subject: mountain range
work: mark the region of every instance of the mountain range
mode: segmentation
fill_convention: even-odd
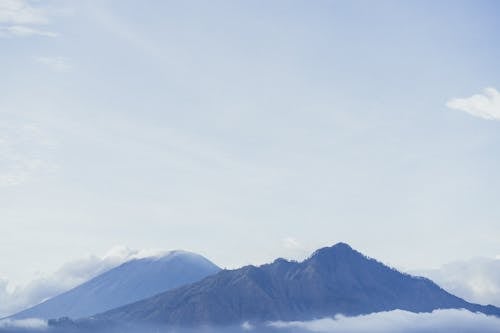
[[[339,314],[350,316],[399,309],[414,312],[430,312],[437,309],[465,309],[490,315],[500,316],[500,308],[473,304],[447,292],[427,278],[413,276],[400,272],[362,254],[343,242],[333,246],[320,249],[315,252],[307,259],[301,262],[278,259],[271,263],[260,266],[247,266],[233,270],[224,270],[193,283],[158,294],[152,297],[74,322],[77,325],[107,325],[116,323],[147,324],[190,327],[202,325],[214,325],[219,326],[238,325],[244,322],[259,323],[270,321],[293,321],[329,317]],[[57,326],[61,321],[54,320],[50,323]]]

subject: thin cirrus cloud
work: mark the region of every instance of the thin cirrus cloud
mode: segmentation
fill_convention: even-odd
[[[0,3],[0,22],[19,24],[43,24],[48,23],[48,19],[45,11],[40,8],[36,8],[32,6],[24,0],[2,0]]]
[[[58,35],[57,33],[53,32],[20,25],[12,25],[14,26],[2,27],[0,34],[5,37],[7,36],[14,37],[21,37],[38,36],[53,37],[57,37]]]
[[[40,175],[52,172],[58,169],[58,165],[53,162],[51,158],[51,152],[57,144],[43,129],[35,123],[23,123],[17,120],[5,120],[0,126],[0,158],[3,162],[0,166],[0,187],[21,185]]]
[[[483,93],[477,94],[464,98],[454,98],[448,101],[445,105],[449,108],[466,112],[474,116],[491,120],[500,120],[500,92],[494,88],[488,87],[483,90]]]
[[[64,73],[65,72],[69,72],[72,68],[72,67],[68,59],[64,57],[58,56],[54,57],[34,57],[34,61],[37,63],[47,67],[48,68],[56,72]]]
[[[40,25],[45,25],[49,23],[49,16],[46,10],[44,9],[32,6],[31,4],[24,0],[2,0],[0,3],[0,37],[29,37],[33,36],[54,37],[58,36],[58,34],[54,32],[39,28]]]

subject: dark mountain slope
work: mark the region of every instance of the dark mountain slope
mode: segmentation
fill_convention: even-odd
[[[137,322],[160,323],[177,326],[189,326],[207,324],[228,325],[246,321],[301,320],[330,316],[337,314],[354,315],[399,309],[415,312],[428,312],[435,309],[462,308],[500,316],[500,309],[490,306],[482,306],[469,303],[446,292],[430,280],[401,273],[365,256],[342,242],[331,247],[318,250],[308,259],[300,263],[278,259],[272,263],[258,267],[248,266],[235,270],[224,270],[201,281],[163,293],[148,299],[94,316],[91,320],[107,322]]]

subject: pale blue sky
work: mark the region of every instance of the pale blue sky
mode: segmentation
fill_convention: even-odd
[[[42,1],[0,0],[0,235],[0,275],[27,281],[36,271],[53,270],[63,262],[86,253],[103,253],[118,243],[135,248],[180,248],[201,253],[225,267],[265,262],[277,256],[300,257],[314,248],[343,241],[366,253],[397,266],[412,269],[435,266],[460,258],[500,255],[500,120],[486,119],[446,107],[446,102],[455,97],[470,97],[488,87],[500,89],[500,4],[496,1],[156,1]]]

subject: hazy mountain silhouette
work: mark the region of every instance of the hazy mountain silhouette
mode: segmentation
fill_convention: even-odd
[[[228,325],[241,323],[245,321],[256,322],[281,320],[286,321],[305,320],[330,316],[337,314],[355,315],[399,309],[415,312],[429,312],[436,309],[462,308],[487,314],[500,315],[500,309],[492,306],[483,306],[469,303],[447,292],[428,279],[401,273],[361,254],[346,244],[341,243],[318,250],[309,258],[300,263],[281,259],[259,267],[247,266],[234,270],[223,270],[198,282],[165,292],[144,300],[93,316],[86,322],[99,323],[150,323],[176,326],[213,325]]]
[[[197,281],[220,270],[217,266],[201,255],[183,251],[173,251],[161,257],[155,257],[136,259],[129,261],[102,274],[68,291],[10,317],[11,319],[38,318],[46,319],[62,317],[78,318],[88,316],[134,302],[183,285]]]

